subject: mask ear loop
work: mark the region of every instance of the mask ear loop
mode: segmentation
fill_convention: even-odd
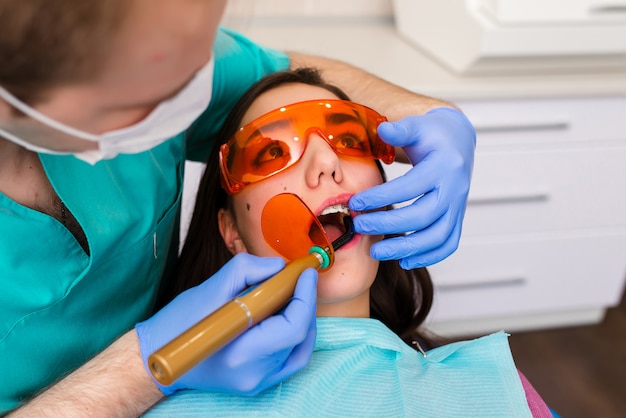
[[[38,111],[20,100],[5,89],[0,86],[0,97],[15,108],[31,118],[53,129],[78,138],[90,141],[96,141],[99,136],[82,131],[57,121]]]

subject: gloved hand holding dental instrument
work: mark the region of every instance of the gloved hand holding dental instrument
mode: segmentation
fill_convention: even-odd
[[[237,391],[244,394],[253,395],[283,380],[301,369],[309,360],[315,339],[315,314],[317,273],[310,268],[300,276],[291,302],[278,314],[265,320],[262,325],[251,329],[236,340],[199,364],[171,385],[167,386],[155,381],[160,390],[167,396],[179,389],[191,388],[221,392]],[[229,262],[209,280],[181,294],[150,319],[136,325],[136,329],[140,344],[142,357],[147,369],[148,357],[152,353],[250,286],[257,284],[283,268],[285,264],[282,258],[263,258],[241,253]],[[308,329],[301,325],[309,322]]]

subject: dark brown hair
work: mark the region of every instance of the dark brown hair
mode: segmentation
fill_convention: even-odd
[[[295,70],[275,73],[265,77],[250,88],[240,99],[227,119],[218,136],[220,142],[211,153],[196,197],[196,203],[186,240],[170,288],[166,290],[164,304],[182,291],[198,284],[218,271],[233,256],[220,237],[217,212],[223,208],[229,208],[230,200],[220,185],[218,158],[219,145],[227,141],[238,129],[246,111],[258,96],[267,91],[279,86],[292,83],[300,83],[322,87],[344,100],[349,100],[348,96],[338,88],[324,82],[316,69],[302,68]],[[402,269],[396,261],[382,261],[379,266],[376,278],[370,291],[370,317],[378,319],[410,345],[416,340],[423,348],[432,348],[435,344],[433,338],[420,329],[431,307],[433,298],[433,286],[427,270],[422,268],[407,271]],[[377,162],[383,176],[382,166]]]
[[[78,0],[0,0],[0,73],[0,84],[22,100],[32,103],[48,88],[66,83],[79,81],[93,76],[101,66],[115,28],[122,23],[127,2],[120,0],[92,1]]]

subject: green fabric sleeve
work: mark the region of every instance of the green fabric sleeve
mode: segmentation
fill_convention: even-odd
[[[280,51],[258,45],[242,35],[226,28],[219,27],[213,49],[215,63],[213,81],[212,97],[208,108],[190,128],[187,132],[187,159],[198,161],[205,161],[216,139],[215,137],[227,115],[241,95],[254,83],[265,75],[289,68],[289,59],[287,55]]]

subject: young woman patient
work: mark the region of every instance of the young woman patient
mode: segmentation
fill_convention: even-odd
[[[148,416],[173,416],[196,415],[215,416],[256,414],[270,416],[482,416],[552,416],[541,399],[515,368],[505,333],[498,333],[478,339],[443,345],[421,327],[433,301],[433,288],[427,269],[405,271],[394,261],[380,262],[370,257],[370,247],[384,237],[358,234],[335,253],[335,261],[330,269],[319,274],[317,286],[317,336],[314,353],[307,368],[286,381],[255,396],[243,397],[220,393],[179,391],[156,406]],[[267,202],[280,193],[294,193],[324,222],[332,223],[327,213],[346,213],[348,199],[355,193],[386,181],[380,161],[393,161],[393,150],[378,138],[375,128],[384,118],[371,109],[351,102],[342,91],[324,82],[314,69],[300,69],[270,75],[253,86],[240,100],[221,131],[222,147],[212,151],[197,195],[195,208],[172,288],[166,293],[169,298],[202,282],[240,252],[260,256],[278,256],[263,238],[260,216]],[[344,231],[329,225],[327,231],[332,241]]]

